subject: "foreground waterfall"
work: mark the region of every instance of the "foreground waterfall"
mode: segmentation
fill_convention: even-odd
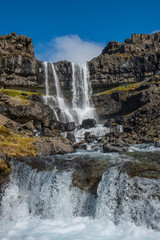
[[[61,89],[61,86],[53,63],[45,62],[44,63],[45,77],[46,91],[46,95],[44,98],[47,104],[49,104],[52,109],[54,110],[57,120],[62,122],[66,122],[73,121],[77,123],[75,124],[81,124],[82,121],[86,118],[96,118],[96,112],[93,106],[93,104],[91,98],[92,90],[90,81],[89,76],[89,72],[86,63],[84,64],[72,63],[72,91],[71,102],[70,104],[66,104],[66,100]],[[50,93],[50,89],[48,77],[48,66],[51,66],[52,71],[53,75],[53,80],[55,84],[56,95],[54,96],[53,97]],[[67,106],[70,105],[70,107]]]
[[[160,193],[159,189],[160,179],[150,179],[138,177],[131,178],[124,172],[122,172],[123,160],[123,156],[116,154],[104,154],[98,155],[98,153],[94,156],[82,153],[65,156],[45,158],[43,160],[43,168],[36,169],[36,165],[32,168],[30,165],[31,162],[29,158],[27,165],[23,162],[15,162],[13,166],[13,170],[11,182],[5,192],[2,202],[0,222],[1,226],[0,231],[1,240],[35,240],[43,239],[48,240],[52,239],[59,240],[74,239],[95,240],[99,239],[106,240],[142,240],[157,240],[159,235],[160,225],[160,210],[159,201]],[[73,186],[72,181],[73,181],[74,165],[77,161],[77,157],[82,157],[83,154],[85,159],[91,160],[92,165],[92,159],[101,158],[101,161],[105,161],[113,163],[103,174],[97,190],[97,197],[92,193],[80,190],[78,187]],[[65,169],[66,163],[59,172],[59,161],[56,169],[55,163],[58,159],[65,161],[73,161],[73,168]]]

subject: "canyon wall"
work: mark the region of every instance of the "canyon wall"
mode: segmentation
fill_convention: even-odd
[[[133,34],[130,39],[126,39],[124,43],[114,42],[116,41],[109,42],[102,52],[102,54],[88,62],[88,66],[90,71],[90,78],[92,83],[93,89],[97,89],[99,87],[106,88],[108,85],[142,81],[147,77],[153,76],[155,74],[160,70],[160,33],[156,33],[151,35],[147,34]],[[33,48],[32,39],[25,36],[19,36],[14,33],[0,37],[0,86],[6,87],[13,86],[28,88],[32,88],[45,90],[45,77],[43,63],[35,58]],[[62,61],[55,63],[55,68],[62,87],[69,88],[71,87],[72,77],[72,70],[71,63],[66,61]],[[54,86],[52,75],[52,71],[49,69],[49,80]]]

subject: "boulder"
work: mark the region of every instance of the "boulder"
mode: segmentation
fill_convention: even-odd
[[[76,149],[80,149],[87,150],[87,146],[85,141],[83,140],[79,142],[77,142],[72,146]]]
[[[90,128],[96,127],[96,123],[97,124],[95,120],[93,119],[87,119],[83,120],[83,121],[81,125],[81,128],[89,129]]]
[[[46,137],[55,137],[56,133],[55,135],[55,131],[54,131],[49,128],[45,128],[47,127],[43,128],[42,135]]]
[[[70,133],[67,133],[67,134],[66,138],[70,140],[70,141],[74,143],[75,142],[75,138],[74,134]]]
[[[74,131],[75,129],[75,122],[69,122],[65,124],[65,130],[68,131]]]
[[[105,121],[104,126],[105,127],[109,128],[110,127],[111,127],[113,120],[114,119],[107,119],[107,121]]]
[[[87,131],[84,135],[85,137],[85,141],[89,143],[93,142],[97,140],[97,137],[94,135],[92,135],[88,132]]]
[[[106,144],[108,145],[103,146],[103,151],[104,153],[111,152],[122,152],[123,150],[124,149],[118,146],[114,146],[110,144]]]
[[[20,126],[25,130],[28,130],[33,132],[35,129],[33,122],[33,120],[30,121]]]
[[[74,152],[74,150],[72,146],[71,145],[69,140],[62,137],[53,138],[49,137],[45,137],[37,140],[34,144],[37,151],[36,155],[39,156],[46,156],[58,154],[65,154]]]
[[[159,139],[157,140],[156,140],[154,144],[156,148],[157,147],[160,147],[160,139]]]

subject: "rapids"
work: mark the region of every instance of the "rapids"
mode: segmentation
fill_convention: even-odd
[[[137,177],[130,178],[125,171],[124,173],[121,167],[127,161],[133,161],[132,157],[116,153],[84,152],[79,152],[62,156],[53,156],[43,160],[46,165],[44,169],[30,166],[30,159],[25,162],[18,161],[12,162],[13,168],[10,182],[4,191],[1,205],[0,230],[0,235],[2,240],[50,240],[67,239],[80,240],[82,239],[87,240],[91,239],[126,240],[158,240],[160,235],[160,202],[159,204],[160,191],[159,187],[160,179]],[[86,162],[94,159],[111,164],[109,168],[105,170],[98,185],[97,192],[97,197],[91,193],[74,186],[72,181],[74,169],[74,164],[78,157],[83,158]],[[70,163],[70,167],[66,167],[61,169],[55,163],[58,158],[61,161],[66,161]]]

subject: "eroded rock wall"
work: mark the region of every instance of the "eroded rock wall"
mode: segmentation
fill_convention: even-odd
[[[115,41],[109,43],[103,50],[101,55],[93,59],[88,63],[90,71],[90,76],[93,86],[107,84],[112,84],[130,82],[138,82],[143,80],[147,77],[154,75],[158,71],[160,70],[160,33],[156,33],[151,35],[147,34],[133,34],[131,39],[126,39],[124,43],[115,42]]]
[[[36,59],[34,55],[34,51],[32,41],[32,39],[22,35],[16,35],[16,33],[11,33],[13,34],[2,36],[0,36],[0,86],[5,88],[10,87],[23,87],[32,88],[41,87],[44,85],[44,81],[43,84],[42,84],[38,82],[39,69],[40,62]]]

